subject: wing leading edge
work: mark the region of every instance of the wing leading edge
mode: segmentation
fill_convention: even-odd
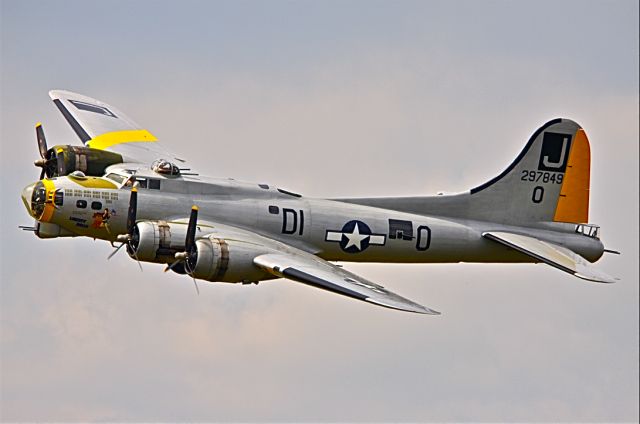
[[[405,311],[424,314],[439,315],[440,313],[411,301],[387,290],[383,287],[312,255],[302,252],[295,254],[278,252],[257,256],[253,261],[256,265],[277,277],[281,277],[339,294],[389,308]]]
[[[615,283],[616,279],[608,275],[592,265],[586,259],[572,251],[563,247],[528,236],[505,232],[486,232],[481,235],[486,238],[516,250],[529,256],[539,261],[547,264],[585,280],[604,283]]]

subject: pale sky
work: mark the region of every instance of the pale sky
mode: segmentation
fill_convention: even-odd
[[[0,418],[4,421],[315,421],[572,421],[638,421],[638,260],[639,30],[637,1],[417,1],[227,2],[185,1],[34,2],[0,1],[0,159],[1,167],[0,336]],[[19,199],[22,188],[38,178],[34,123],[42,121],[50,145],[80,143],[46,94],[51,89],[68,89],[107,101],[128,114],[207,175],[274,184],[314,197],[422,195],[467,190],[497,175],[513,160],[535,129],[555,116],[574,119],[586,129],[592,148],[591,222],[601,225],[604,246],[624,252],[621,256],[605,255],[597,266],[622,280],[612,286],[586,282],[543,265],[425,265],[345,264],[346,268],[444,314],[436,318],[382,309],[281,279],[250,286],[201,283],[198,297],[189,278],[163,273],[160,265],[144,264],[144,273],[123,253],[108,262],[109,244],[87,239],[40,240],[16,227],[33,223]]]

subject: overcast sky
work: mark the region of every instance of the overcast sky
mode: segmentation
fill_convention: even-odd
[[[4,1],[0,3],[1,320],[0,419],[10,421],[638,421],[638,89],[638,1],[482,1],[162,2]],[[275,184],[314,197],[419,195],[467,190],[497,175],[513,160],[535,129],[555,116],[574,119],[586,129],[592,148],[591,222],[601,225],[604,246],[624,252],[621,256],[605,255],[597,266],[622,280],[613,286],[588,283],[543,265],[422,265],[346,264],[349,269],[444,314],[438,317],[415,315],[380,308],[283,280],[247,286],[202,283],[197,297],[188,278],[163,273],[160,265],[144,264],[144,273],[123,253],[106,262],[111,249],[106,242],[80,239],[40,240],[16,227],[32,223],[20,200],[20,191],[38,177],[34,123],[42,120],[50,145],[80,142],[46,95],[55,88],[77,91],[116,105],[208,175]]]

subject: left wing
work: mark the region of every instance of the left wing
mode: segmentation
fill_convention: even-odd
[[[90,148],[109,151],[122,155],[125,162],[133,162],[149,164],[158,159],[162,159],[184,163],[185,161],[166,151],[149,131],[143,128],[117,108],[90,97],[64,90],[53,90],[48,93],[59,110],[83,143]]]
[[[483,233],[483,237],[494,241],[523,253],[539,261],[547,264],[583,279],[595,282],[608,283],[613,283],[617,280],[603,272],[591,264],[581,256],[570,250],[561,246],[551,243],[542,241],[532,237],[523,235],[506,232],[491,231]]]
[[[224,239],[229,243],[242,243],[246,248],[256,252],[252,262],[258,267],[277,278],[284,278],[350,297],[393,309],[425,314],[438,314],[440,313],[409,300],[389,291],[383,287],[337,266],[310,253],[268,237],[263,236],[253,232],[235,227],[199,220],[198,225],[203,231],[197,235],[197,239],[210,238],[217,238]]]

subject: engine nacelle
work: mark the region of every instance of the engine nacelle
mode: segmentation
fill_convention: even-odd
[[[135,250],[135,256],[132,251],[127,251],[132,258],[136,258],[141,261],[160,263],[172,263],[176,260],[175,253],[184,251],[187,226],[179,224],[171,224],[164,221],[145,221],[138,222],[134,228],[132,244]]]
[[[63,145],[57,145],[50,149],[48,153],[49,158],[55,158],[56,165],[51,176],[64,176],[76,171],[81,171],[88,176],[102,176],[106,168],[111,165],[124,162],[122,156],[116,153],[98,149],[95,149],[83,146]]]
[[[257,249],[255,245],[233,240],[228,240],[212,237],[196,240],[197,254],[196,264],[191,264],[192,274],[194,278],[210,281],[237,283],[241,282],[246,283],[275,278],[270,274],[254,265],[253,260],[256,256],[268,252]]]

